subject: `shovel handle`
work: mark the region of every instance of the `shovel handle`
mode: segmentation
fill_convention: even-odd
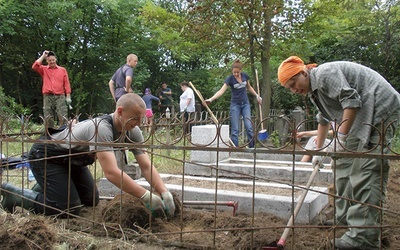
[[[316,164],[312,173],[306,185],[306,187],[301,196],[294,210],[293,214],[290,218],[284,231],[280,239],[277,244],[280,248],[278,249],[283,249],[283,247],[290,232],[291,228],[289,228],[293,226],[295,218],[296,218],[304,201],[310,187],[315,177],[319,170],[320,166],[320,164]]]
[[[259,85],[258,72],[256,68],[255,70],[256,79],[257,89],[258,95],[261,96]],[[263,118],[262,111],[262,106],[260,103],[259,105],[260,120],[261,122],[261,130],[264,130],[263,125],[263,121],[262,123]],[[257,101],[258,103],[258,100]]]
[[[220,124],[219,123],[218,120],[214,115],[213,113],[208,106],[204,99],[202,95],[195,87],[192,83],[193,82],[189,82],[190,87],[191,87],[200,99],[203,105],[205,106],[211,117],[211,118],[216,125]]]
[[[213,121],[217,126],[219,125],[219,121],[218,120],[214,115],[210,108],[209,108],[202,95],[195,87],[192,83],[193,82],[189,82],[189,84],[190,86],[200,99],[201,100],[203,105],[205,106]],[[235,145],[231,139],[229,137],[229,143],[234,147]]]

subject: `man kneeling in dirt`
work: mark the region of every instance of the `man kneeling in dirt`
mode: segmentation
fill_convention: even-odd
[[[12,212],[15,206],[21,206],[36,213],[42,213],[46,215],[54,215],[67,211],[78,216],[82,205],[95,206],[99,204],[99,194],[92,175],[87,166],[92,164],[97,158],[107,179],[116,186],[125,192],[141,199],[144,204],[155,214],[165,214],[171,218],[174,214],[175,208],[173,197],[166,187],[156,169],[152,164],[145,151],[137,149],[131,149],[141,169],[142,174],[160,196],[154,194],[142,187],[118,168],[116,158],[111,143],[143,142],[144,138],[139,127],[146,111],[146,106],[141,97],[133,93],[124,95],[118,100],[114,113],[74,124],[60,131],[49,131],[51,135],[46,135],[43,139],[52,139],[65,142],[65,144],[47,143],[35,143],[29,153],[31,168],[39,187],[32,190],[18,188],[4,182],[1,186],[1,193],[3,197],[1,204],[4,209]]]

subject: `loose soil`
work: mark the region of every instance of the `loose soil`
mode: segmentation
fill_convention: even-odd
[[[265,213],[257,213],[252,216],[240,213],[235,216],[230,212],[217,212],[209,210],[199,210],[179,206],[180,202],[175,198],[177,208],[174,218],[167,220],[162,213],[150,221],[148,211],[138,199],[128,195],[116,196],[112,201],[102,200],[96,208],[84,207],[79,218],[63,219],[30,214],[25,211],[12,214],[0,210],[0,249],[137,249],[151,250],[166,249],[261,249],[265,246],[275,246],[283,231],[288,221]],[[382,249],[400,249],[400,215],[397,210],[400,203],[400,162],[394,162],[391,169],[387,192],[387,197],[385,208],[384,225],[391,225],[383,230]],[[285,244],[285,249],[332,249],[328,242],[332,238],[341,236],[346,229],[319,226],[315,225],[296,225]],[[321,220],[325,220],[327,216],[331,216],[332,207],[328,207],[326,212],[321,213]]]

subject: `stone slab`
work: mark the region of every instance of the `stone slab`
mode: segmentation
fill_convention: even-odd
[[[227,125],[216,126],[217,125],[212,125],[207,125],[193,126],[191,136],[191,143],[197,146],[212,147],[226,148],[229,141],[229,126]],[[193,162],[200,162],[207,163],[216,162],[218,158],[220,160],[229,158],[229,152],[225,151],[212,151],[196,150],[192,150],[191,153],[190,160]]]
[[[245,192],[240,192],[233,190],[220,190],[210,189],[195,187],[184,187],[182,191],[182,185],[170,184],[166,183],[167,188],[172,192],[176,193],[180,199],[195,201],[214,201],[217,194],[217,201],[239,201],[239,206],[237,212],[242,213],[251,214],[253,207],[255,212],[264,212],[272,214],[284,219],[289,218],[302,192],[295,197],[295,203],[292,202],[292,197],[257,193],[254,194],[254,204],[253,201],[253,193]],[[328,196],[319,192],[328,193],[327,187],[311,187],[318,192],[309,191],[300,210],[295,222],[305,224],[309,224],[316,220],[319,213],[328,203]],[[105,179],[100,179],[98,185],[101,196],[114,196],[121,193],[121,190],[117,188]],[[248,181],[228,179],[218,179],[219,182],[226,181],[235,182],[241,185],[253,185],[253,181]],[[291,189],[290,185],[283,185],[274,183],[256,182],[256,185],[270,185],[273,187],[286,188]],[[142,178],[135,181],[140,185],[149,189],[149,184]],[[179,175],[175,175],[161,174],[162,179],[171,178],[183,178]],[[199,180],[215,180],[215,178],[185,176],[185,178],[195,178]],[[232,210],[232,208],[227,206],[217,206],[217,210]]]
[[[254,175],[265,179],[265,181],[271,180],[280,181],[287,181],[292,179],[294,169],[294,179],[295,183],[307,183],[313,169],[312,164],[311,163],[295,162],[293,167],[293,161],[275,161],[265,160],[243,159],[239,159],[229,158],[229,159],[221,161],[217,164],[209,164],[189,163],[185,164],[185,174],[189,175],[198,176],[216,177],[218,175],[219,177],[242,178],[250,177]],[[333,174],[329,164],[325,164],[325,168],[320,170],[314,181],[316,183],[333,183]]]

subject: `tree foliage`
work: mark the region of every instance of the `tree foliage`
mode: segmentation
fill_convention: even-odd
[[[307,101],[284,90],[277,82],[276,71],[281,61],[294,53],[308,62],[322,63],[337,60],[349,60],[364,64],[376,70],[389,80],[396,88],[400,89],[400,7],[399,0],[361,0],[357,1],[307,0],[284,1],[280,0],[210,0],[206,1],[188,0],[127,1],[121,0],[40,0],[0,0],[0,85],[4,90],[4,94],[33,113],[33,118],[42,113],[41,77],[31,69],[31,65],[45,49],[56,51],[58,64],[67,68],[72,85],[73,113],[91,114],[112,112],[114,106],[107,84],[114,71],[124,63],[129,52],[137,54],[139,59],[134,78],[134,90],[139,94],[148,86],[155,94],[163,81],[172,88],[174,100],[178,100],[181,93],[179,83],[185,80],[192,81],[205,97],[209,97],[220,88],[225,78],[231,73],[230,66],[236,57],[242,60],[255,88],[255,69],[258,69],[263,103],[264,117],[268,108],[291,109],[297,106],[308,107]],[[229,102],[229,95],[225,95],[212,108],[225,110]]]

